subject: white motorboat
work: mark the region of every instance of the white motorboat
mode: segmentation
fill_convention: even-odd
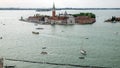
[[[80,50],[80,53],[83,55],[87,55],[86,51],[84,50]]]

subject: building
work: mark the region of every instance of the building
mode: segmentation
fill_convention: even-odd
[[[75,18],[75,22],[78,24],[92,24],[96,21],[95,18],[91,18],[87,16],[78,16],[76,17]]]
[[[81,16],[77,15],[79,16],[74,16],[73,14],[69,14],[65,11],[64,13],[59,13],[59,15],[56,15],[56,10],[55,5],[53,2],[52,15],[52,16],[41,15],[37,14],[33,16],[28,17],[25,21],[22,16],[20,20],[22,21],[33,22],[41,24],[61,24],[59,25],[64,24],[62,25],[69,24],[91,24],[95,22],[96,20],[93,16],[93,18],[88,15],[89,16]],[[87,12],[86,14],[88,14]]]
[[[68,17],[67,22],[67,24],[75,24],[75,18],[71,15],[66,16]]]
[[[64,14],[59,14],[58,16],[56,15],[55,4],[53,4],[52,15],[53,16],[49,17],[48,22],[50,22],[52,24],[75,24],[75,18],[71,15],[67,14],[66,10]]]
[[[52,17],[56,17],[56,15],[55,4],[53,3],[52,15]]]
[[[49,19],[49,22],[52,24],[67,24],[67,17],[63,17],[58,16],[54,17],[50,17]]]
[[[29,22],[33,22],[41,24],[44,24],[48,22],[48,16],[42,16],[38,14],[36,14],[36,15],[28,17],[27,20]]]

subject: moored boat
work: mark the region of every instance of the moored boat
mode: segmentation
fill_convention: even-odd
[[[80,50],[80,53],[83,55],[87,55],[86,51],[84,50]]]
[[[46,47],[42,47],[42,49],[46,49]]]
[[[37,28],[35,29],[41,30],[45,29],[43,28]]]
[[[79,57],[79,59],[85,59],[85,57]]]
[[[36,32],[32,31],[33,34],[39,34],[39,32]]]
[[[47,52],[43,51],[40,53],[44,55],[49,54]]]
[[[4,68],[15,68],[15,66],[4,66]]]

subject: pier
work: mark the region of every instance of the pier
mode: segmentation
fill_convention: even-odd
[[[72,64],[68,64],[56,63],[47,62],[39,61],[35,61],[25,60],[21,60],[15,59],[5,58],[5,60],[13,61],[17,61],[24,62],[32,63],[45,64],[54,65],[67,66],[77,67],[88,68],[110,68],[112,67],[108,67],[96,66],[84,65],[78,65]]]

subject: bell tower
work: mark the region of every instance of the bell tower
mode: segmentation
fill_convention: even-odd
[[[53,3],[52,13],[52,17],[55,17],[56,15],[55,4]]]

